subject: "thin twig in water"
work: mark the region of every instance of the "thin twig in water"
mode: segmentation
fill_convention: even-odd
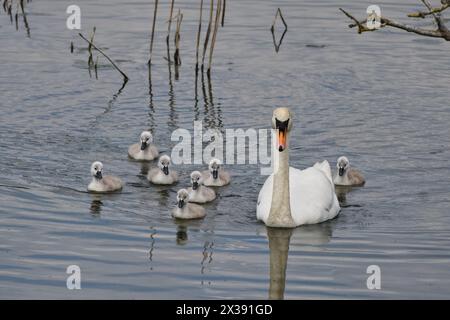
[[[79,35],[82,39],[91,44],[93,48],[103,55],[113,66],[124,78],[124,82],[126,83],[129,79],[127,75],[113,62],[109,56],[105,54],[102,50],[97,47],[87,39],[80,33],[79,34]]]
[[[284,26],[287,32],[288,26],[283,16],[280,8],[278,8],[275,15],[271,28],[272,32],[274,32],[276,21],[276,20],[279,15]]]
[[[285,21],[280,8],[278,8],[276,13],[270,30],[271,30],[274,45],[276,53],[278,53],[285,35],[286,35],[288,28],[286,21]],[[280,17],[285,29],[284,30],[282,35],[278,43],[276,42],[275,35],[275,26],[277,19],[278,15]]]

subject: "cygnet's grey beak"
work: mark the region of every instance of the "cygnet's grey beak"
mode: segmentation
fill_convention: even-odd
[[[143,141],[142,140],[141,146],[141,150],[145,150],[147,147],[147,142]]]
[[[199,186],[199,185],[198,181],[194,181],[192,184],[192,188],[193,190],[197,190]]]
[[[98,179],[102,179],[102,172],[101,171],[97,171],[95,177]]]
[[[213,169],[212,174],[214,179],[217,179],[218,177],[218,169]]]
[[[339,176],[343,176],[344,174],[345,168],[343,167],[339,167],[339,171],[338,172]]]
[[[181,208],[184,206],[184,200],[180,199],[178,202],[178,207]]]
[[[163,166],[163,169],[162,170],[165,175],[169,175],[169,170],[168,166]]]

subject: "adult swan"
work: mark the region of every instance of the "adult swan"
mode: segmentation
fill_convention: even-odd
[[[306,224],[316,224],[336,217],[341,209],[336,196],[329,163],[326,160],[304,170],[300,170],[289,166],[289,133],[292,127],[292,117],[288,108],[278,108],[273,111],[272,128],[276,130],[275,134],[273,156],[274,173],[267,178],[259,194],[257,206],[257,219],[262,221],[268,226],[290,228]]]

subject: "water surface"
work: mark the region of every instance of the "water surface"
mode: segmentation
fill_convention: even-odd
[[[347,28],[348,21],[334,1],[228,1],[224,28],[218,32],[211,82],[199,78],[196,96],[195,73],[195,44],[199,6],[195,0],[176,3],[184,14],[181,37],[181,60],[178,81],[164,58],[168,4],[160,2],[152,70],[152,95],[149,95],[147,63],[153,6],[152,1],[75,1],[82,9],[82,32],[86,35],[97,26],[96,43],[110,55],[131,78],[123,89],[120,75],[101,57],[98,79],[88,77],[86,45],[76,32],[65,29],[66,9],[73,1],[35,0],[26,6],[30,38],[20,18],[18,32],[2,11],[0,23],[0,297],[9,299],[26,298],[90,298],[262,299],[270,297],[291,299],[330,298],[450,298],[450,165],[450,108],[448,43],[390,29],[361,35]],[[268,128],[273,107],[287,105],[296,113],[292,137],[291,164],[302,169],[323,158],[333,163],[343,153],[366,174],[367,184],[342,196],[342,212],[337,219],[315,226],[301,227],[292,231],[268,229],[256,219],[256,199],[264,180],[258,165],[227,165],[234,179],[231,185],[219,190],[219,199],[206,207],[208,215],[203,221],[175,222],[170,216],[178,188],[187,185],[190,171],[204,167],[196,165],[176,167],[183,179],[176,187],[151,187],[145,179],[146,166],[127,160],[126,150],[143,129],[151,129],[162,152],[169,152],[175,143],[169,137],[175,128],[193,129],[193,120],[203,121],[204,128]],[[106,172],[118,175],[127,182],[123,193],[115,195],[94,196],[84,192],[89,181],[89,167],[94,160],[104,161]],[[406,13],[420,8],[420,3],[398,0],[395,5],[387,1],[378,2],[386,15],[407,23]],[[277,7],[281,8],[289,28],[276,54],[269,29]],[[81,266],[83,290],[66,289],[66,267],[73,264]],[[382,290],[368,290],[366,268],[374,264],[382,268]],[[353,0],[344,7],[363,16],[366,5]],[[420,20],[418,24],[431,27],[431,20]],[[71,40],[75,47],[73,55],[69,49]]]

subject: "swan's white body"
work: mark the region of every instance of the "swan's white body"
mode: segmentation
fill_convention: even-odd
[[[331,169],[328,162],[325,161],[321,163],[317,163],[312,167],[302,170],[290,167],[289,174],[289,188],[291,215],[296,226],[319,223],[333,218],[337,216],[340,210],[338,200],[335,194],[334,187],[331,176]],[[267,224],[272,202],[273,184],[273,173],[266,180],[259,194],[257,208],[257,219],[262,221]]]
[[[300,170],[289,166],[289,133],[292,127],[292,119],[290,111],[286,108],[278,108],[274,110],[272,121],[272,128],[276,130],[276,139],[273,139],[273,157],[274,173],[267,178],[259,193],[257,207],[257,219],[261,220],[268,226],[272,227],[291,228],[307,224],[316,224],[336,217],[341,209],[335,192],[330,165],[326,160],[304,170]]]

